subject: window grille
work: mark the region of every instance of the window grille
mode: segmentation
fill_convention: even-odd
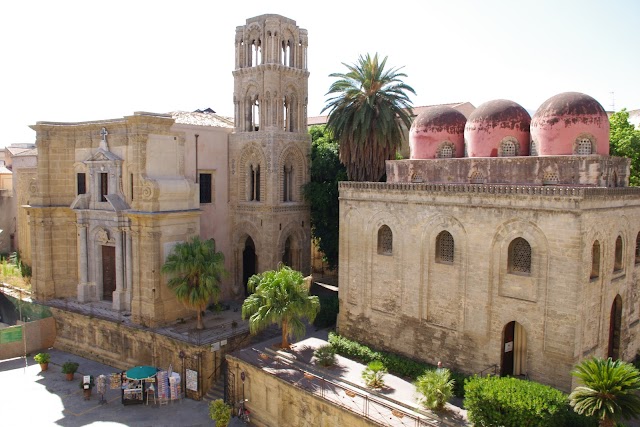
[[[476,171],[471,174],[470,181],[473,184],[483,184],[484,182],[484,177],[482,173],[477,171]]]
[[[378,231],[378,254],[390,255],[392,254],[393,238],[391,229],[386,225],[382,225]]]
[[[532,255],[531,247],[525,239],[521,238],[516,238],[511,243],[509,247],[509,271],[513,273],[520,273],[531,274],[531,253]]]
[[[591,155],[592,153],[592,143],[590,139],[588,138],[580,138],[578,139],[577,148],[577,155]]]
[[[447,262],[452,263],[454,260],[454,240],[452,235],[447,231],[441,231],[437,237],[436,242],[436,260],[440,262]]]
[[[534,139],[532,142],[531,140],[530,151],[530,156],[538,156],[537,142]]]
[[[449,144],[444,144],[440,149],[438,154],[438,158],[452,158],[453,156],[453,147]]]
[[[640,233],[638,233],[636,240],[635,257],[635,261],[636,263],[640,263]]]
[[[506,140],[508,141],[503,141],[501,145],[501,156],[503,157],[507,157],[516,156],[516,146],[514,142],[510,140]]]

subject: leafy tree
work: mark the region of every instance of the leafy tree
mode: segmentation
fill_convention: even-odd
[[[423,396],[419,400],[422,405],[428,409],[441,410],[453,395],[454,380],[452,379],[449,369],[443,368],[438,369],[426,371],[423,375],[417,378],[415,385],[417,390]]]
[[[338,265],[339,227],[339,213],[338,182],[347,180],[346,170],[340,162],[338,152],[338,143],[332,139],[326,128],[323,124],[322,126],[312,126],[309,131],[312,137],[311,160],[311,178],[309,183],[305,184],[303,192],[306,201],[311,205],[311,224],[312,234],[330,269],[335,269]]]
[[[249,291],[253,293],[244,300],[242,307],[242,319],[249,319],[250,332],[254,334],[262,330],[271,324],[276,323],[282,328],[282,337],[281,348],[289,348],[288,338],[292,337],[298,339],[304,336],[306,329],[302,319],[306,318],[312,323],[320,309],[320,304],[317,296],[309,296],[308,289],[304,281],[303,274],[283,265],[276,270],[272,270],[257,274],[249,278],[248,285]]]
[[[580,380],[583,385],[576,387],[569,396],[570,404],[577,413],[597,418],[601,427],[613,427],[617,421],[622,419],[626,420],[640,416],[640,397],[637,393],[640,389],[640,372],[631,364],[618,360],[594,358],[585,360],[576,366],[572,374]]]
[[[204,329],[201,312],[202,313],[213,296],[216,303],[220,292],[219,282],[228,274],[224,266],[224,255],[220,252],[216,252],[214,239],[203,241],[196,235],[189,241],[178,243],[173,249],[162,268],[162,272],[172,276],[168,282],[168,286],[175,294],[177,299],[188,307],[197,311],[197,329]]]
[[[331,73],[330,77],[339,78],[331,85],[327,94],[332,96],[322,111],[329,110],[327,127],[340,144],[340,160],[346,166],[349,180],[360,181],[379,181],[385,173],[385,161],[394,159],[397,150],[401,145],[403,136],[402,125],[409,129],[411,124],[412,109],[408,93],[416,94],[414,90],[400,79],[407,76],[396,68],[385,70],[387,56],[380,62],[376,53],[373,57],[368,54],[360,57],[354,65],[342,64],[348,69],[348,73]]]
[[[623,108],[621,111],[613,113],[610,117],[610,151],[611,155],[626,157],[631,158],[630,186],[640,186],[640,130],[636,129],[629,121],[629,113]]]

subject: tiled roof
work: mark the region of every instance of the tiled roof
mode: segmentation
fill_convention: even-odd
[[[212,126],[228,128],[234,128],[234,122],[232,118],[222,116],[214,113],[194,112],[177,111],[169,113],[176,123],[181,124],[205,126]]]

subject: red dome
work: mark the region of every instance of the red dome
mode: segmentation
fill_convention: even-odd
[[[412,124],[409,135],[409,139],[411,159],[427,159],[453,157],[463,157],[464,153],[464,129],[466,121],[466,117],[460,112],[448,106],[434,106],[426,109],[416,117]]]
[[[540,106],[534,115],[531,124],[531,129],[533,144],[537,155],[586,155],[590,154],[609,155],[609,120],[606,112],[599,102],[588,95],[576,92],[566,92],[551,97]]]
[[[500,99],[487,102],[479,106],[470,116],[465,127],[464,134],[467,150],[467,156],[472,157],[523,156],[529,155],[530,129],[531,116],[521,105],[509,100]]]

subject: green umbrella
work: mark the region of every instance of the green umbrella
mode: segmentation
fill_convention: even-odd
[[[126,378],[134,380],[140,380],[156,376],[157,368],[150,366],[137,366],[126,371]]]

